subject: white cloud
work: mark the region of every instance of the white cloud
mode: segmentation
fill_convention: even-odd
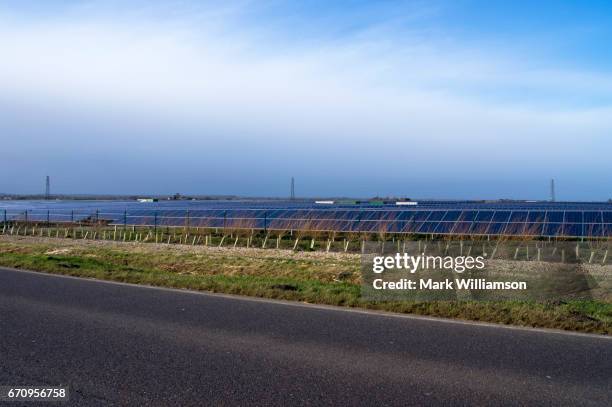
[[[230,140],[259,138],[264,142],[291,140],[292,146],[307,149],[315,140],[328,149],[324,157],[349,151],[356,158],[367,159],[375,145],[400,162],[408,151],[417,163],[427,162],[419,157],[436,150],[444,159],[459,153],[508,166],[524,158],[560,165],[576,154],[602,156],[603,152],[595,146],[612,131],[612,107],[606,104],[582,107],[571,100],[599,99],[612,90],[611,76],[528,63],[530,55],[509,55],[489,49],[469,48],[449,40],[439,41],[414,33],[414,38],[391,39],[365,33],[336,42],[275,46],[261,42],[261,32],[253,39],[248,28],[238,27],[232,8],[197,14],[197,18],[175,17],[167,21],[135,14],[117,20],[85,8],[69,18],[12,22],[5,19],[0,27],[0,92],[6,100],[20,101],[34,116],[38,110],[53,111],[58,117],[113,121],[118,126],[129,126],[131,140],[137,142],[151,138],[147,125],[174,129],[174,141],[183,140],[196,143],[221,133]],[[480,172],[483,165],[473,162],[465,164]],[[116,138],[125,138],[125,132],[117,132]],[[560,94],[568,99],[560,102]]]

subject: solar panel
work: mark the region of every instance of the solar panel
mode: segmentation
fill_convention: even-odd
[[[583,224],[581,223],[567,223],[563,225],[563,230],[562,234],[565,236],[570,237],[575,237],[584,236],[583,229]]]
[[[528,213],[527,211],[513,211],[510,217],[509,221],[512,222],[526,222]]]
[[[544,223],[534,222],[527,222],[523,231],[524,236],[541,236],[543,235]]]
[[[454,227],[454,228],[451,232],[459,235],[468,234],[473,224],[472,222],[457,222]]]
[[[602,211],[586,211],[584,212],[583,213],[583,218],[585,223],[603,223]]]
[[[438,222],[431,222],[427,221],[429,222],[424,222],[420,227],[418,231],[418,233],[423,233],[425,234],[434,232]]]
[[[486,234],[489,227],[489,222],[474,222],[473,224],[472,222],[472,227],[468,233],[469,234],[482,235]]]
[[[438,221],[443,219],[446,213],[445,211],[432,211],[431,210],[430,215],[427,219],[427,221]]]
[[[527,222],[538,222],[536,223],[543,222],[546,218],[546,212],[542,211],[529,211],[527,218]]]
[[[443,221],[439,222],[434,231],[434,233],[443,234],[447,234],[451,233],[455,224],[454,222],[448,222]]]
[[[525,222],[511,222],[509,223],[508,223],[504,233],[508,235],[523,235],[524,233],[525,228],[526,224]]]
[[[546,214],[546,222],[551,223],[562,223],[564,219],[564,212],[558,211],[548,211]]]
[[[496,211],[493,216],[492,221],[493,222],[506,222],[509,220],[511,211]]]
[[[544,227],[542,234],[543,236],[556,237],[561,235],[562,228],[563,224],[561,223],[546,223]]]
[[[462,221],[466,221],[470,222],[474,220],[475,220],[476,216],[478,213],[478,211],[472,210],[463,210],[459,219]]]
[[[411,222],[407,222],[404,227],[402,231],[402,233],[417,233],[418,230],[420,226],[420,224],[418,224]]]
[[[196,227],[272,229],[294,230],[298,229],[347,232],[451,234],[538,236],[553,237],[610,237],[612,233],[612,204],[596,203],[518,203],[514,202],[482,203],[452,201],[448,202],[436,201],[421,203],[415,207],[353,205],[334,205],[324,208],[311,203],[299,202],[196,202],[161,203],[151,206],[134,203],[100,202],[76,202],[64,201],[54,206],[48,203],[17,203],[15,207],[0,208],[0,223],[6,217],[6,221],[51,222],[87,222],[93,219],[103,219],[115,225],[150,225],[182,227]]]
[[[494,212],[489,210],[482,210],[484,211],[479,211],[477,215],[476,216],[475,221],[480,222],[490,222],[493,217]]]
[[[420,211],[420,210],[415,212],[414,221],[425,221],[430,216],[431,212],[432,211]]]
[[[499,235],[504,234],[505,226],[506,228],[506,223],[500,222],[490,222],[488,230],[487,228],[486,234],[493,235]]]
[[[582,231],[583,234],[579,235],[575,235],[575,236],[594,237],[596,238],[605,236],[604,235],[604,229],[603,224],[599,223],[591,223],[587,224],[584,224]]]
[[[461,214],[461,211],[455,210],[449,210],[451,211],[447,211],[442,220],[446,222],[458,220]]]
[[[565,220],[563,220],[567,223],[582,223],[583,221],[583,214],[582,212],[574,211],[566,211],[565,214]]]

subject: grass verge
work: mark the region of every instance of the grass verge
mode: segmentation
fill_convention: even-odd
[[[580,301],[544,303],[512,301],[498,302],[452,301],[420,302],[367,302],[360,298],[359,256],[349,254],[295,253],[288,251],[249,249],[223,249],[183,246],[169,246],[149,244],[118,244],[105,242],[52,239],[1,237],[0,242],[0,265],[51,273],[132,283],[207,291],[342,306],[358,307],[396,312],[478,321],[606,334],[612,333],[612,304],[595,301]]]

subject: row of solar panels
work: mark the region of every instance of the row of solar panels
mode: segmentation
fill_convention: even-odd
[[[460,202],[454,202],[450,203],[437,201],[439,202],[419,202],[418,206],[423,208],[432,209],[436,208],[445,209],[480,209],[501,210],[505,209],[510,210],[539,210],[543,211],[550,210],[576,210],[580,211],[597,210],[612,210],[612,204],[599,202],[593,203],[549,202]]]
[[[198,227],[276,229],[300,229],[351,232],[447,234],[556,236],[575,237],[612,237],[612,211],[569,211],[445,210],[423,210],[413,209],[397,211],[367,209],[357,210],[328,210],[278,209],[272,210],[234,209],[210,210],[173,210],[167,211],[133,210],[120,212],[46,211],[34,210],[7,214],[7,220],[18,220],[64,222],[103,219],[117,225],[184,226]]]
[[[157,223],[150,217],[128,217],[126,224],[147,225],[172,226],[208,227],[242,229],[266,229],[353,232],[435,234],[476,235],[498,235],[568,237],[612,237],[612,224],[590,223],[563,223],[495,222],[463,222],[441,221],[396,221],[366,220],[352,221],[332,219],[315,219],[281,218],[266,219],[260,218],[192,218],[187,221],[177,218],[167,218],[157,219]],[[117,220],[117,224],[121,225],[123,221]]]
[[[102,219],[121,219],[126,216],[131,217],[190,218],[207,217],[242,218],[271,218],[309,219],[350,220],[427,221],[497,222],[576,223],[612,223],[612,211],[571,211],[551,210],[547,211],[535,210],[456,210],[438,209],[434,210],[416,209],[389,210],[383,209],[227,209],[162,210],[133,209],[124,211],[72,211],[62,210],[54,211],[36,210],[7,212],[7,219],[39,219],[44,220],[48,217],[58,220],[69,218],[81,219],[87,217],[96,217]]]

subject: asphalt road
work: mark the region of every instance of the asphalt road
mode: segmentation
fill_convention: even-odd
[[[396,316],[303,305],[134,286],[0,269],[0,385],[70,385],[72,405],[441,405],[612,405],[612,342],[609,338]]]

